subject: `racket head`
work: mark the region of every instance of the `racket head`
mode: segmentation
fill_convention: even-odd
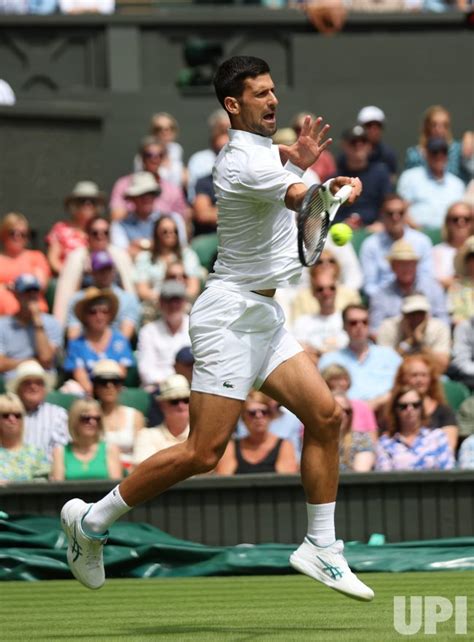
[[[324,201],[321,193],[326,189],[325,186],[316,184],[309,188],[303,200],[298,216],[298,252],[300,261],[304,266],[309,267],[315,264],[319,258],[323,249],[329,232],[330,218]]]

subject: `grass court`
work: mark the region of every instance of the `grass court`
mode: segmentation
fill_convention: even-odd
[[[359,575],[375,590],[376,596],[372,603],[357,602],[340,595],[303,576],[297,575],[280,576],[222,577],[178,579],[112,579],[98,592],[89,591],[74,581],[5,582],[0,585],[1,642],[28,641],[91,641],[110,642],[150,640],[228,642],[316,641],[331,642],[377,642],[411,640],[457,641],[474,639],[474,572],[428,572],[424,573],[376,573]],[[454,619],[438,626],[438,635],[399,635],[393,628],[393,595],[438,595],[452,599],[457,595],[468,595],[468,612],[467,635],[454,635]]]

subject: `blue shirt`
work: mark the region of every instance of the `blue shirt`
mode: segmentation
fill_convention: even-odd
[[[370,344],[364,359],[360,361],[355,353],[348,347],[341,350],[326,353],[321,357],[318,367],[322,370],[332,364],[339,364],[347,369],[351,377],[352,385],[348,392],[348,396],[353,399],[364,400],[370,400],[389,391],[392,386],[396,372],[402,360],[400,356],[392,348]]]
[[[371,331],[376,332],[384,319],[397,316],[401,314],[401,305],[405,295],[401,292],[397,283],[393,281],[386,286],[376,289],[371,299],[369,313],[370,325]],[[450,327],[450,319],[447,309],[446,296],[440,285],[431,277],[417,277],[412,291],[425,295],[430,303],[432,316],[440,319]]]
[[[353,177],[359,177],[362,182],[363,190],[355,204],[341,207],[336,216],[336,222],[342,221],[353,213],[359,214],[362,219],[364,225],[372,224],[377,218],[383,201],[385,196],[392,191],[390,172],[385,164],[381,163],[369,163],[365,169],[357,171],[353,171],[348,169],[343,159],[337,166],[337,175]]]
[[[474,434],[466,438],[463,442],[459,450],[458,458],[459,468],[464,469],[474,469]]]
[[[94,351],[86,339],[84,335],[74,340],[70,340],[64,364],[64,369],[69,372],[81,367],[86,369],[89,376],[91,376],[93,367],[96,362],[102,359],[111,359],[128,368],[130,366],[134,364],[134,356],[129,342],[120,332],[113,330],[109,344],[101,354]]]
[[[119,300],[119,307],[117,315],[111,325],[112,329],[119,330],[123,321],[127,320],[132,322],[137,328],[141,314],[141,310],[138,298],[133,294],[124,290],[115,284],[113,284],[109,287]],[[69,301],[66,323],[67,328],[74,326],[81,326],[79,319],[75,316],[74,310],[75,304],[84,297],[84,291],[79,291],[74,294]]]
[[[398,180],[397,193],[409,202],[409,212],[414,221],[419,225],[430,228],[440,228],[443,224],[447,210],[454,202],[462,200],[465,189],[465,185],[461,179],[449,172],[445,172],[444,176],[440,179],[435,178],[431,172],[425,167],[415,167],[403,172]]]
[[[375,469],[379,471],[404,470],[445,470],[454,468],[454,457],[446,435],[441,429],[430,429],[421,427],[412,444],[408,445],[402,435],[397,433],[392,437],[382,434],[376,447],[376,464]]]
[[[187,245],[187,235],[185,223],[183,218],[180,214],[174,213],[164,214],[160,212],[152,212],[147,219],[143,220],[139,218],[134,212],[130,212],[123,221],[116,221],[112,223],[110,231],[111,241],[112,245],[124,249],[128,248],[131,242],[142,239],[147,239],[152,241],[153,235],[153,231],[156,221],[165,216],[171,217],[177,226],[179,241],[183,247]]]
[[[36,358],[35,343],[34,337],[35,330],[32,324],[25,326],[19,322],[16,316],[10,315],[0,317],[0,354],[10,358],[23,360]],[[61,326],[57,320],[50,314],[42,313],[41,318],[45,332],[49,341],[54,348],[58,347],[62,344],[63,338],[63,334]],[[4,379],[11,379],[15,374],[15,369],[3,373]],[[49,372],[56,373],[55,368]]]
[[[378,288],[382,288],[394,281],[395,277],[389,263],[386,258],[394,241],[386,231],[373,234],[365,239],[361,246],[359,256],[362,268],[364,279],[363,289],[368,296],[372,297]],[[432,278],[433,274],[432,243],[428,236],[405,225],[402,239],[410,244],[420,258],[417,268],[417,273],[423,278]]]

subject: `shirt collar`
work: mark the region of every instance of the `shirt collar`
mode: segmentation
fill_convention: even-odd
[[[263,146],[264,147],[271,148],[273,144],[272,138],[262,136],[245,131],[241,130],[229,129],[229,133],[230,141],[240,143]]]

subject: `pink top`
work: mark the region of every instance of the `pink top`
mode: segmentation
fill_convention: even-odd
[[[372,410],[365,401],[351,399],[350,402],[353,410],[352,429],[359,432],[365,432],[376,431],[378,428],[374,412]]]
[[[47,243],[57,242],[61,247],[61,252],[60,259],[62,263],[70,252],[79,247],[87,247],[87,236],[85,232],[66,221],[59,221],[54,224],[45,239]]]
[[[51,273],[49,265],[46,258],[42,252],[35,250],[25,250],[15,258],[4,255],[0,255],[0,286],[12,286],[16,278],[22,274],[33,274],[38,278],[42,286],[45,288]],[[19,307],[18,302],[13,292],[3,287],[0,291],[0,315],[11,315],[16,313]],[[41,311],[47,311],[47,305],[43,295],[40,301]]]
[[[160,179],[161,194],[154,200],[154,210],[163,214],[169,214],[173,212],[185,215],[187,207],[182,189],[166,180]],[[132,175],[127,175],[118,179],[113,186],[110,201],[110,209],[120,208],[124,208],[128,211],[133,211],[134,207],[131,201],[125,199],[124,195],[131,181]]]

